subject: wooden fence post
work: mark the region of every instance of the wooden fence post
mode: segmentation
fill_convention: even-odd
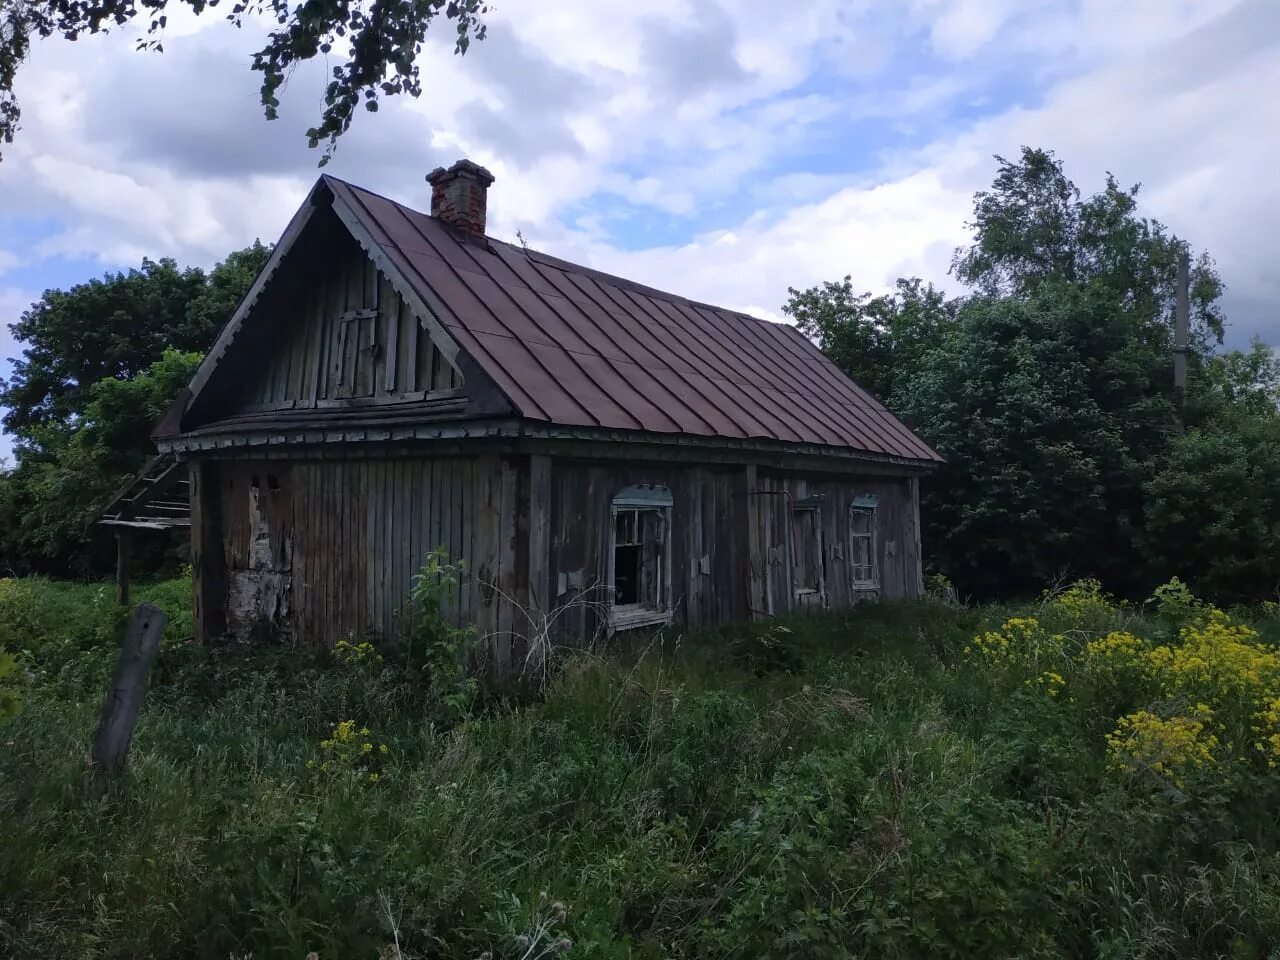
[[[91,749],[91,761],[96,774],[114,775],[123,769],[132,740],[146,688],[147,678],[167,623],[167,617],[159,608],[149,603],[142,603],[135,610],[126,634],[112,683],[104,700],[100,721]]]
[[[126,528],[121,528],[116,531],[117,547],[117,597],[119,605],[128,607],[130,590],[130,531]]]

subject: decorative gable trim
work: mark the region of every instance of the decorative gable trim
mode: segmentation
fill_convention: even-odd
[[[477,363],[465,353],[438,315],[452,316],[425,286],[411,283],[397,263],[375,239],[363,217],[363,213],[348,195],[350,191],[340,182],[321,176],[273,249],[272,255],[222,330],[197,370],[184,394],[181,414],[192,409],[231,349],[268,285],[286,263],[295,246],[318,210],[331,209],[343,226],[409,307],[441,355],[460,372],[472,402],[468,405],[468,413],[498,415],[513,412],[515,407]],[[171,410],[165,417],[166,435],[172,436],[186,430]]]

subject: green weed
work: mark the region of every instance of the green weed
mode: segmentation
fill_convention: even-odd
[[[423,696],[406,679],[405,660],[354,641],[333,656],[270,648],[218,652],[167,638],[124,779],[104,788],[87,776],[84,759],[105,677],[96,665],[72,682],[63,674],[82,661],[110,665],[116,613],[89,588],[29,581],[35,605],[20,608],[34,671],[22,713],[0,727],[0,821],[8,827],[0,862],[0,955],[19,957],[372,957],[519,958],[559,955],[590,957],[1258,957],[1280,944],[1280,786],[1265,768],[1243,767],[1233,779],[1175,784],[1110,769],[1106,741],[1120,715],[1139,708],[1121,685],[1090,695],[1082,668],[1057,696],[964,656],[964,649],[1014,616],[1039,615],[1073,644],[1072,616],[1110,622],[1100,609],[967,609],[951,603],[875,604],[844,613],[663,640],[613,659],[568,652],[538,700],[443,711],[429,684],[455,672],[433,666]],[[1165,627],[1119,610],[1130,630],[1163,638]]]

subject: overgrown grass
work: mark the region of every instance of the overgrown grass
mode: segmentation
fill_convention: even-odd
[[[976,634],[998,629],[1013,611],[918,603],[865,606],[853,613],[662,640],[625,654],[569,656],[543,696],[520,704],[492,701],[454,725],[373,657],[324,658],[288,649],[217,655],[181,644],[181,623],[164,648],[124,780],[106,788],[92,782],[84,762],[111,656],[113,618],[92,588],[24,583],[39,599],[23,661],[34,676],[19,716],[0,728],[0,956],[29,957],[376,957],[394,943],[405,957],[538,957],[543,951],[587,957],[1265,957],[1280,944],[1280,789],[1272,776],[1197,778],[1178,786],[1154,773],[1110,767],[1105,740],[1126,705],[1047,694],[965,654]],[[1160,625],[1114,609],[1090,629],[1160,630]],[[176,614],[186,601],[185,583],[150,590]],[[348,718],[351,750],[321,747]]]

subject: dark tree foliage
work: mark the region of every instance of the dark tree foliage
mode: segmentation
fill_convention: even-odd
[[[87,401],[89,388],[104,378],[131,380],[157,360],[166,348],[204,353],[270,254],[270,248],[258,243],[234,253],[208,273],[198,268],[179,269],[172,259],[144,260],[139,269],[107,275],[64,290],[49,290],[9,328],[23,350],[9,378],[0,380],[0,404],[7,408],[3,421],[6,429],[18,438],[20,452],[35,453],[74,426]]]
[[[1222,603],[1280,598],[1280,357],[1256,340],[1248,351],[1232,351],[1209,359],[1190,383],[1187,410],[1188,430],[1173,440],[1144,486],[1146,515],[1145,550],[1153,566],[1183,579],[1204,595],[1218,597]]]
[[[111,560],[109,539],[95,534],[91,523],[109,496],[155,452],[150,439],[151,428],[187,380],[271,253],[268,247],[256,242],[206,272],[197,268],[180,269],[170,260],[144,261],[140,269],[114,274],[64,290],[49,290],[11,328],[25,350],[9,380],[0,382],[0,403],[7,407],[5,425],[17,438],[18,465],[0,476],[0,571],[84,575],[106,570]]]
[[[488,12],[488,0],[263,0],[236,0],[224,6],[226,20],[237,27],[259,15],[275,22],[264,46],[252,54],[252,69],[262,74],[260,101],[268,120],[277,116],[279,90],[297,66],[318,56],[337,61],[324,92],[320,122],[306,132],[310,146],[326,143],[321,165],[328,161],[339,137],[350,127],[359,105],[376,112],[380,97],[406,93],[416,98],[422,92],[417,59],[430,25],[442,15],[456,27],[455,53],[465,54],[472,39],[483,40],[486,30],[481,18]],[[139,48],[162,52],[168,10],[183,6],[198,15],[217,9],[220,0],[8,0],[0,6],[0,143],[10,143],[19,127],[20,109],[12,90],[17,70],[29,52],[31,38],[57,36],[74,41],[82,35],[103,32],[143,16],[148,24],[146,39],[139,41]]]
[[[973,244],[956,252],[952,271],[974,291],[949,301],[919,280],[900,280],[893,295],[857,295],[848,279],[792,293],[785,310],[832,358],[912,425],[948,460],[923,486],[926,549],[933,567],[953,578],[963,592],[984,597],[1026,595],[1062,576],[1100,576],[1112,590],[1136,594],[1177,572],[1214,596],[1239,596],[1223,585],[1232,577],[1253,595],[1280,576],[1280,559],[1264,562],[1277,495],[1273,484],[1256,484],[1236,502],[1227,490],[1268,470],[1280,381],[1280,367],[1269,350],[1215,355],[1225,324],[1218,302],[1223,287],[1207,254],[1194,258],[1191,276],[1193,386],[1185,418],[1172,382],[1172,322],[1177,264],[1186,244],[1137,212],[1137,187],[1122,190],[1111,176],[1098,194],[1083,198],[1052,153],[1026,148],[1016,162],[1001,159],[992,188],[975,195]],[[1198,527],[1192,522],[1208,476],[1220,483],[1220,520]],[[1216,470],[1207,470],[1214,446],[1219,445]]]
[[[910,372],[917,368],[923,356],[955,324],[956,302],[946,300],[938,290],[918,279],[900,279],[893,294],[874,297],[867,293],[855,294],[850,276],[838,282],[828,282],[805,291],[789,288],[790,298],[782,311],[795,319],[798,329],[821,344],[825,353],[863,386],[884,402],[896,406],[901,390],[911,388]]]
[[[0,488],[7,488],[7,495],[0,494],[0,511],[9,510],[0,539],[0,558],[8,570],[82,576],[109,569],[112,551],[108,538],[96,535],[92,524],[109,498],[155,452],[149,438],[152,427],[193,373],[202,355],[166,350],[158,361],[132,379],[104,378],[90,388],[83,413],[57,444],[42,449],[38,456],[24,456],[15,472],[0,478]],[[157,538],[139,548],[153,547],[149,561],[159,561],[164,543]]]

